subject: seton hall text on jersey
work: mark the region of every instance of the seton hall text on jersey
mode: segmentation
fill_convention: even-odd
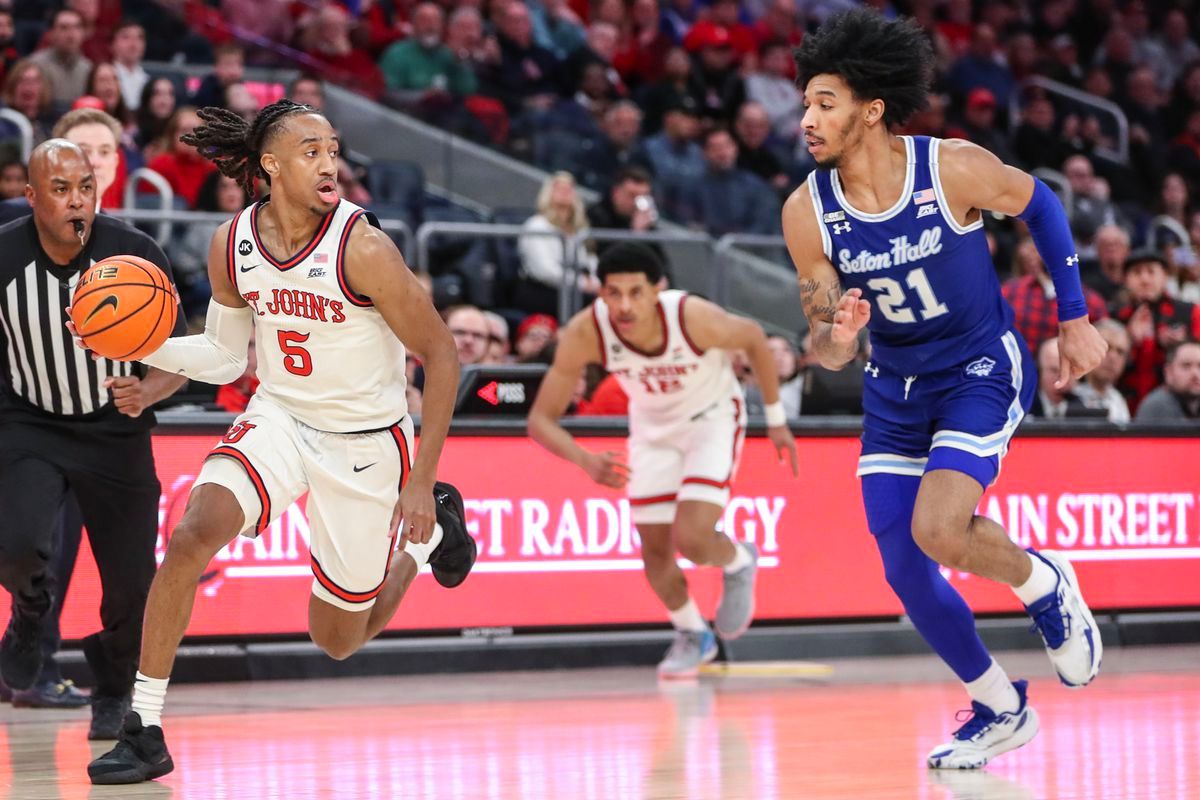
[[[890,239],[891,247],[890,251],[879,253],[873,253],[864,249],[853,258],[849,249],[840,249],[838,268],[844,273],[851,274],[877,271],[911,263],[939,253],[942,249],[941,239],[942,231],[941,226],[935,226],[921,232],[918,242],[910,245],[907,234]]]
[[[338,300],[334,300],[310,291],[287,288],[273,288],[271,298],[260,307],[262,300],[260,292],[254,291],[243,293],[243,297],[259,316],[264,316],[268,312],[274,315],[290,316],[335,324],[345,322],[344,304]]]

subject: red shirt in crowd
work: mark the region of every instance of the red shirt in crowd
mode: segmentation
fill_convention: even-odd
[[[1127,325],[1140,305],[1148,305],[1152,314],[1154,335],[1145,339],[1132,341],[1129,365],[1119,387],[1127,398],[1131,413],[1136,413],[1136,409],[1141,400],[1151,391],[1162,384],[1166,350],[1170,343],[1186,340],[1200,340],[1200,306],[1164,297],[1154,303],[1129,303],[1115,309],[1113,317]]]
[[[232,383],[220,386],[216,392],[215,403],[227,412],[239,414],[245,411],[249,401],[259,385],[259,380],[253,376],[244,376]]]
[[[1014,309],[1014,325],[1024,338],[1031,352],[1036,356],[1037,348],[1046,340],[1058,336],[1057,302],[1049,298],[1043,285],[1034,275],[1011,278],[1002,285],[1002,294]],[[1089,320],[1093,322],[1108,316],[1103,298],[1091,288],[1084,287]]]
[[[575,415],[586,416],[623,416],[628,414],[628,398],[616,379],[610,373],[596,387],[590,399],[581,400],[576,407]]]
[[[215,164],[200,157],[181,157],[173,153],[163,153],[151,160],[147,166],[160,174],[168,181],[176,195],[184,198],[191,209],[195,208],[199,192],[209,174],[216,169]]]

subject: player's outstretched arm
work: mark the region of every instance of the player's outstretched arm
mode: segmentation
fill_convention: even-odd
[[[798,462],[794,437],[787,425],[786,414],[780,401],[780,387],[773,356],[769,348],[766,336],[761,326],[752,320],[733,314],[706,300],[689,296],[683,306],[684,324],[691,340],[702,351],[712,348],[744,351],[748,357],[764,401],[769,436],[776,448],[780,459],[787,455],[793,475],[798,476]]]
[[[208,270],[212,294],[203,334],[168,339],[157,351],[141,359],[142,363],[170,374],[219,385],[236,380],[245,370],[248,346],[253,328],[252,312],[229,279],[226,248],[231,222],[226,222],[218,229],[210,243]]]
[[[788,248],[798,274],[802,305],[810,326],[812,347],[822,366],[828,369],[839,370],[853,359],[858,349],[858,333],[870,320],[870,303],[861,297],[860,289],[852,289],[843,293],[837,273],[823,251],[821,236],[809,191],[805,182],[786,201],[782,213],[782,228]]]
[[[369,297],[390,328],[405,346],[421,358],[425,372],[423,395],[420,445],[398,509],[406,524],[405,536],[414,541],[427,541],[433,530],[434,514],[432,495],[438,464],[450,424],[458,386],[459,366],[454,340],[426,292],[407,265],[389,236],[361,220],[352,230],[346,252],[345,277],[355,293]]]
[[[1099,365],[1107,349],[1107,344],[1087,319],[1087,306],[1079,271],[1079,261],[1066,212],[1050,188],[1040,180],[1003,162],[986,149],[962,140],[947,140],[941,144],[939,157],[942,186],[950,207],[945,210],[964,226],[978,210],[989,209],[1019,218],[1025,222],[1055,287],[1058,316],[1060,324],[1060,388]]]
[[[578,382],[586,366],[591,363],[601,363],[601,354],[599,338],[591,318],[592,311],[586,310],[576,315],[561,332],[553,361],[540,386],[527,420],[527,429],[532,439],[555,455],[584,469],[597,483],[615,488],[622,488],[627,481],[628,469],[615,452],[593,453],[581,447],[559,421],[568,408]]]

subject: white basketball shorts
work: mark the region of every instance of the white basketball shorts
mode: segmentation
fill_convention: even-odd
[[[209,483],[224,486],[234,494],[244,513],[243,535],[255,537],[307,492],[306,513],[309,521],[313,595],[330,604],[352,612],[370,609],[383,586],[397,540],[388,530],[401,487],[411,467],[413,425],[408,415],[391,428],[367,433],[332,433],[316,430],[300,422],[271,401],[255,396],[205,462],[194,485]]]
[[[719,402],[695,417],[669,425],[634,425],[629,440],[629,454],[631,473],[628,490],[633,521],[637,524],[669,524],[673,522],[677,503],[681,501],[695,501],[711,503],[723,508],[729,501],[731,488],[744,441],[746,420],[744,402],[739,398],[730,398]]]

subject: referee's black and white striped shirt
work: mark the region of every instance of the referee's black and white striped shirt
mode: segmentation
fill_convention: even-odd
[[[116,413],[109,390],[104,387],[106,377],[144,374],[142,365],[91,358],[91,354],[75,346],[65,324],[73,290],[85,268],[112,255],[137,255],[159,265],[171,277],[170,265],[162,250],[151,237],[116,219],[98,213],[85,249],[70,266],[54,265],[41,247],[32,217],[22,218],[0,227],[0,386],[11,405],[24,406],[55,416],[87,419]],[[187,328],[181,313],[173,335],[181,335]]]

